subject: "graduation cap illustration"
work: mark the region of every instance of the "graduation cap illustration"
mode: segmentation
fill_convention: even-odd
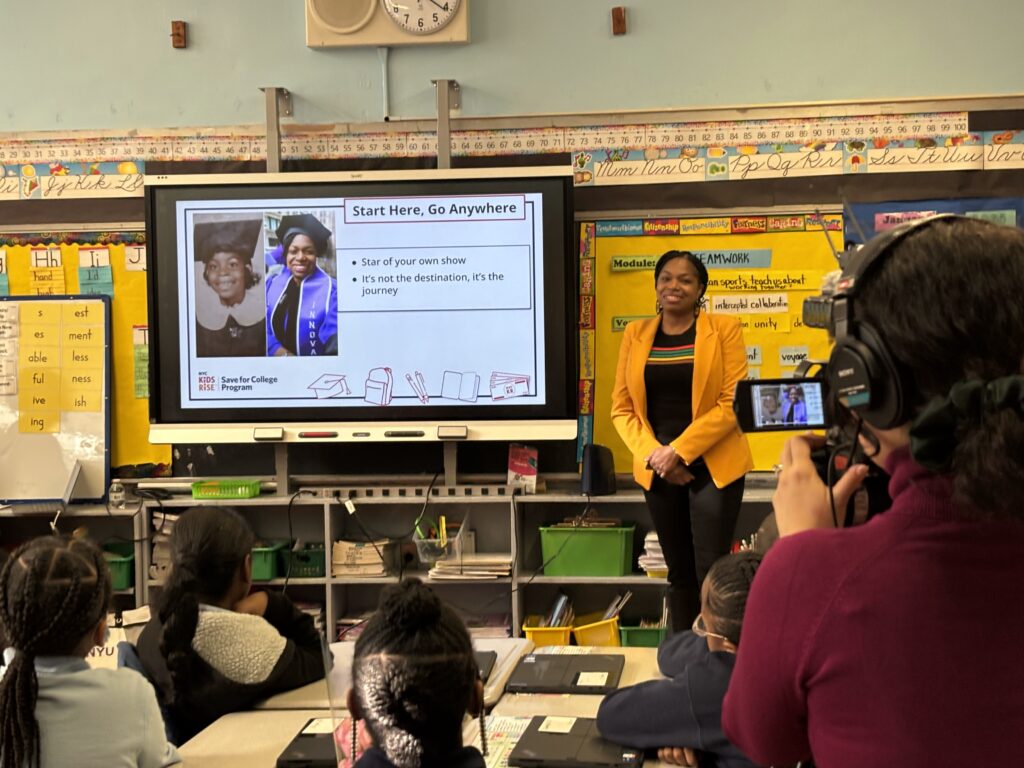
[[[307,388],[315,392],[318,399],[322,399],[340,397],[352,393],[347,384],[345,375],[335,374],[323,374]]]
[[[322,254],[325,250],[332,233],[312,214],[292,214],[283,216],[276,232],[279,241],[284,244],[287,239],[297,234],[303,234],[309,237],[314,243],[318,253]]]
[[[251,261],[260,235],[261,221],[259,218],[196,223],[195,228],[195,261],[207,262],[217,253],[229,253],[236,254]]]

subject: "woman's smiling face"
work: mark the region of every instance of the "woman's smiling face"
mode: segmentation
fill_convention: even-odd
[[[245,260],[237,254],[226,252],[216,252],[207,263],[205,271],[205,277],[207,281],[220,298],[221,303],[227,306],[232,306],[241,302],[245,296],[247,277],[249,267]]]
[[[703,289],[696,268],[687,258],[680,257],[671,259],[663,265],[656,282],[656,295],[661,306],[667,313],[683,315],[691,314],[700,298]]]
[[[297,280],[302,281],[315,270],[317,254],[315,244],[309,236],[300,233],[295,235],[288,246],[286,253],[286,263],[290,272]]]

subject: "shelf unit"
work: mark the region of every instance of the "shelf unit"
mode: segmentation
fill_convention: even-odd
[[[548,576],[538,572],[541,565],[538,527],[579,513],[589,501],[568,485],[535,495],[498,496],[430,495],[425,514],[432,519],[440,513],[459,521],[469,512],[479,552],[511,552],[513,567],[510,578],[428,581],[446,601],[468,613],[506,613],[511,616],[513,633],[519,635],[526,614],[544,612],[559,590],[567,592],[577,605],[577,614],[603,608],[615,593],[630,588],[635,594],[627,611],[646,616],[658,616],[665,580],[634,573],[619,577],[582,577]],[[114,608],[124,609],[149,604],[160,588],[160,582],[149,577],[153,521],[162,508],[179,513],[198,504],[236,507],[249,522],[259,538],[289,539],[288,508],[290,496],[267,495],[245,500],[197,500],[184,496],[161,501],[130,501],[125,509],[108,508],[103,505],[71,505],[58,517],[58,530],[69,533],[82,526],[97,542],[135,542],[135,587],[115,592]],[[289,578],[288,591],[294,599],[322,604],[331,628],[339,617],[372,609],[377,603],[381,588],[396,581],[396,577],[333,577],[330,572],[331,543],[340,538],[365,538],[355,518],[334,498],[297,496],[292,504],[291,537],[308,542],[325,542],[326,576]],[[372,533],[409,534],[426,496],[387,494],[378,488],[372,496],[354,498],[359,519]],[[641,490],[632,487],[613,495],[590,498],[589,503],[602,514],[636,524],[633,560],[651,526]],[[52,515],[26,515],[4,508],[0,512],[0,544],[10,548],[32,537],[49,533]],[[769,510],[774,478],[750,475],[739,528],[743,536],[749,534]],[[405,572],[427,580],[426,569],[414,560]],[[285,587],[283,577],[258,583],[276,590]],[[415,559],[414,546],[407,544],[406,550]]]

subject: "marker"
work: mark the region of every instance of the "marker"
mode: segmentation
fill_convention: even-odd
[[[338,433],[333,431],[304,431],[298,433],[298,437],[306,439],[327,438],[334,438],[338,436]]]

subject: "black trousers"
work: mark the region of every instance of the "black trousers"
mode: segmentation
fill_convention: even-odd
[[[672,632],[688,629],[700,610],[700,587],[710,567],[717,559],[730,551],[742,501],[745,477],[740,478],[722,489],[716,487],[705,465],[701,463],[689,468],[695,479],[685,486],[674,485],[655,475],[650,490],[645,492],[646,502],[668,566],[668,590]]]

